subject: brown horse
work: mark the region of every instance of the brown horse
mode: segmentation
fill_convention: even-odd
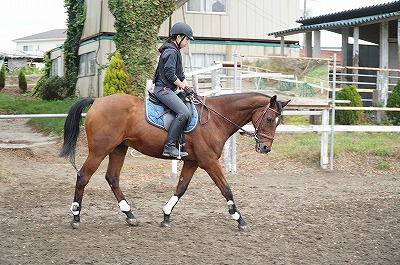
[[[74,199],[70,209],[73,214],[72,228],[78,228],[80,223],[80,215],[84,190],[90,179],[106,156],[109,155],[109,162],[105,177],[118,202],[120,209],[127,217],[126,221],[130,225],[138,225],[136,220],[119,186],[120,172],[129,146],[148,156],[159,158],[163,158],[162,151],[167,132],[148,123],[145,117],[144,100],[133,96],[122,94],[116,94],[110,96],[94,99],[83,99],[75,103],[69,111],[64,127],[64,142],[59,156],[68,158],[75,168],[75,154],[76,144],[79,133],[82,113],[85,108],[92,105],[86,116],[85,125],[88,148],[88,155],[81,169],[77,172],[77,176]],[[224,176],[223,171],[218,160],[222,153],[224,145],[228,138],[240,129],[246,132],[242,127],[251,121],[255,128],[256,152],[267,153],[271,150],[276,128],[280,122],[279,118],[283,109],[289,101],[282,102],[277,100],[276,96],[271,97],[258,93],[240,93],[213,97],[203,97],[195,96],[200,117],[200,122],[196,129],[186,135],[186,149],[189,155],[185,158],[176,189],[174,194],[163,208],[164,216],[161,226],[169,226],[171,211],[185,192],[197,168],[202,168],[208,173],[225,198],[232,218],[237,221],[240,229],[246,228],[246,223],[238,211],[234,201],[232,192]]]

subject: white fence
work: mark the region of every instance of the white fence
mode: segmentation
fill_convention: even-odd
[[[289,125],[281,125],[277,127],[277,132],[303,133],[308,132],[316,132],[321,133],[320,162],[321,168],[327,169],[329,161],[331,162],[331,171],[333,168],[333,152],[334,146],[333,142],[334,132],[400,132],[400,126],[350,126],[329,124],[329,111],[334,114],[334,110],[361,110],[384,111],[400,111],[400,108],[349,107],[337,106],[333,103],[330,108],[326,107],[326,109],[310,111],[311,110],[303,111],[298,110],[294,111],[288,110],[283,111],[283,115],[292,115],[303,116],[318,115],[322,116],[322,125],[297,126]],[[221,88],[219,85],[219,78],[216,71],[224,67],[222,64],[217,64],[209,68],[199,70],[192,72],[186,73],[187,77],[192,77],[194,82],[199,74],[212,73],[212,89],[210,93],[204,93],[208,95],[215,95],[221,93]],[[226,170],[235,173],[236,169],[236,163],[235,134],[227,143],[224,150],[225,166]],[[65,118],[68,114],[23,114],[19,115],[0,115],[0,119],[35,118]],[[236,92],[238,85],[236,80],[241,78],[237,73],[237,54],[235,54],[235,60],[234,65],[235,73],[233,77],[235,81],[233,90],[227,90],[230,92]],[[177,171],[177,161],[172,161],[172,175],[176,177]],[[329,135],[331,135],[332,144],[331,145],[331,158],[328,157],[328,143]],[[248,131],[254,130],[253,125],[247,125],[243,128]],[[146,85],[151,86],[151,81]]]

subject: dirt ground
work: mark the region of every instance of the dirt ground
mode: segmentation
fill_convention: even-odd
[[[50,144],[30,144],[15,147],[7,145],[0,147],[0,264],[389,264],[400,264],[400,176],[398,168],[392,171],[373,171],[368,164],[361,165],[352,162],[350,157],[339,158],[334,172],[321,170],[315,165],[277,159],[273,152],[267,155],[257,154],[252,143],[243,136],[238,136],[237,175],[227,174],[238,207],[250,228],[240,232],[228,213],[226,203],[219,191],[203,170],[197,171],[185,195],[173,210],[171,228],[162,228],[158,226],[162,218],[162,208],[173,193],[177,180],[171,177],[171,162],[128,154],[123,170],[121,186],[140,224],[137,228],[125,224],[125,215],[119,211],[117,203],[104,178],[106,162],[102,164],[85,190],[80,229],[74,230],[69,223],[73,218],[69,210],[73,197],[76,171],[64,159],[57,157],[61,144],[58,140]],[[0,133],[11,127],[16,131],[22,131],[23,122],[9,123],[1,122]],[[77,162],[81,166],[86,154],[84,140],[80,138]],[[21,144],[4,138],[0,143]],[[284,141],[284,136],[280,135],[275,141]]]

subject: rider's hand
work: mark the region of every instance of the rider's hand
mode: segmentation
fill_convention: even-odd
[[[186,96],[190,96],[194,94],[194,92],[192,88],[188,86],[185,86],[184,90],[186,95]]]

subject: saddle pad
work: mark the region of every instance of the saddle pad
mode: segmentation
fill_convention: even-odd
[[[145,110],[146,120],[151,124],[157,127],[162,129],[167,130],[164,126],[164,116],[169,115],[171,115],[176,116],[163,105],[154,104],[153,102],[149,101],[149,99],[145,99]],[[185,133],[189,133],[193,131],[196,127],[198,123],[198,112],[196,108],[192,102],[191,101],[192,112],[192,116],[191,116],[189,124],[185,127],[184,132]]]

